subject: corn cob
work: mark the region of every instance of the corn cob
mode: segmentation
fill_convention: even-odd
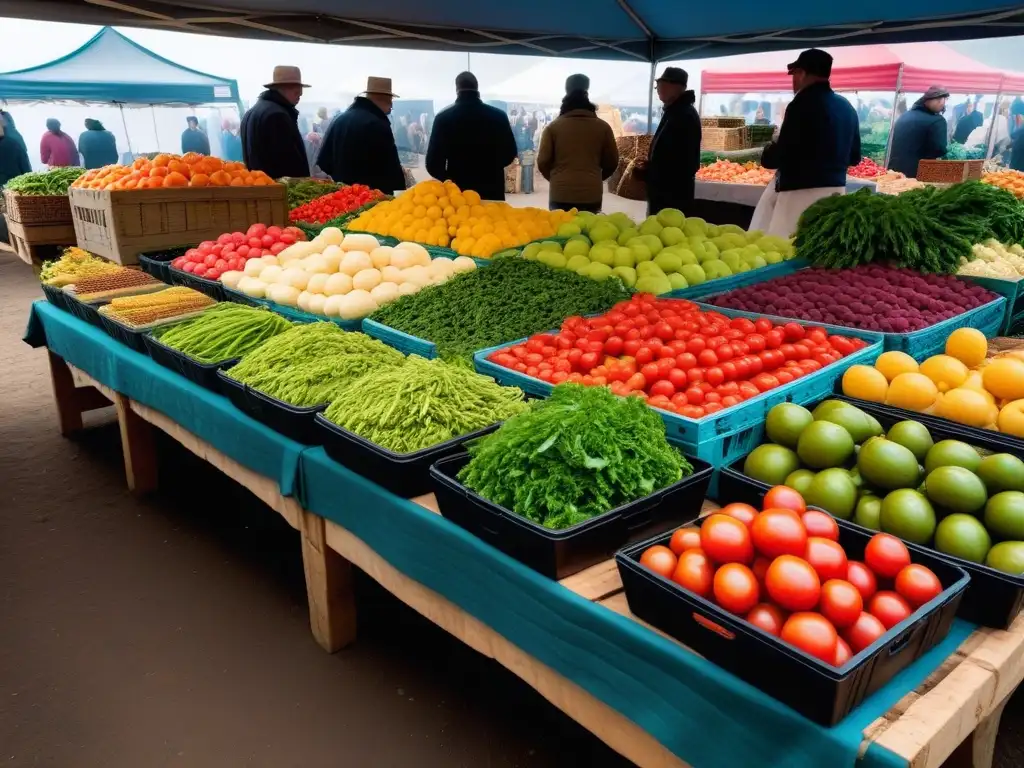
[[[162,320],[202,310],[216,303],[213,299],[193,289],[178,286],[151,293],[136,296],[115,298],[108,304],[100,308],[101,313],[122,324],[137,328]]]

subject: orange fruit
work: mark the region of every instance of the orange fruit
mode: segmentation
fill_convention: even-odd
[[[853,365],[842,376],[842,390],[845,395],[874,402],[884,402],[888,387],[888,383],[885,377],[879,370],[867,365]]]
[[[970,369],[979,365],[985,360],[987,353],[987,339],[981,331],[973,328],[959,328],[952,332],[947,339],[945,347],[945,353],[959,360]]]
[[[928,358],[919,366],[919,372],[932,380],[941,392],[946,392],[961,386],[967,379],[969,372],[967,366],[956,357],[940,354]]]
[[[190,185],[194,187],[204,187],[210,185],[210,177],[204,173],[195,173],[191,178]]]
[[[163,184],[164,187],[183,187],[188,186],[188,179],[183,174],[176,172],[171,172],[164,177]]]
[[[159,154],[152,159],[152,165],[156,167],[164,167],[168,166],[172,159],[172,156],[168,154]]]
[[[168,175],[170,171],[166,165],[164,166],[155,166],[151,169],[149,174],[151,178],[158,177],[163,177]]]
[[[227,186],[231,184],[231,175],[225,171],[220,170],[210,174],[210,186]]]
[[[230,186],[234,187],[238,187],[245,186],[245,183],[242,177],[236,176],[231,179]]]
[[[889,405],[919,412],[931,408],[938,396],[938,388],[932,380],[923,374],[916,372],[905,372],[896,376],[890,383],[885,402]]]
[[[912,373],[918,371],[918,364],[913,358],[905,353],[897,351],[891,351],[881,354],[875,363],[875,366],[885,377],[890,383],[899,375],[905,373]]]
[[[1016,400],[1024,398],[1024,362],[1011,357],[1003,357],[993,361],[982,370],[982,378],[985,389],[1001,400]]]

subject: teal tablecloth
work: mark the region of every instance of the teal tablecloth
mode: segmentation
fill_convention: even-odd
[[[442,595],[525,651],[641,726],[694,768],[748,768],[757,764],[797,768],[854,766],[863,729],[924,680],[976,627],[958,620],[945,641],[890,682],[835,728],[820,727],[714,665],[628,619],[584,599],[499,552],[443,518],[394,495],[334,462],[319,448],[304,448],[253,422],[223,398],[206,391],[110,339],[103,332],[43,302],[34,305],[26,340],[38,346],[44,344],[106,385],[163,412],[244,465],[270,477],[279,477],[283,491],[290,493],[298,462],[298,495],[303,506],[351,531],[400,571]],[[906,764],[887,750],[873,745],[859,765],[869,768],[893,768]]]

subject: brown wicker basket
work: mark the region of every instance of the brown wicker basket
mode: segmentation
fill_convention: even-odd
[[[638,178],[635,172],[636,160],[633,160],[628,163],[616,188],[615,192],[618,196],[633,200],[642,201],[646,201],[646,185],[644,181]]]
[[[647,159],[651,144],[653,141],[653,135],[644,134],[646,135],[631,135],[623,136],[616,140],[616,144],[619,152],[619,157],[628,161],[636,159]]]
[[[618,186],[625,172],[631,161],[625,158],[620,155],[617,167],[607,182],[607,188],[610,193],[615,194],[617,193]]]
[[[923,182],[940,183],[956,183],[968,180],[982,178],[984,162],[983,160],[921,160],[918,166],[916,179]]]
[[[8,190],[4,190],[4,199],[7,218],[12,221],[27,225],[43,225],[72,224],[72,217],[70,203],[68,196],[37,196],[21,195]]]
[[[745,126],[746,121],[743,116],[712,116],[710,117],[702,117],[701,120],[702,127],[707,128],[736,128]]]
[[[734,151],[749,148],[750,137],[747,128],[743,127],[727,128],[716,127],[704,128],[702,132],[701,149],[708,151]]]

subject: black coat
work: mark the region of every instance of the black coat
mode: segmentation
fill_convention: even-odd
[[[405,180],[391,126],[385,113],[367,98],[357,97],[349,108],[330,123],[317,159],[317,165],[335,181],[347,184],[362,184],[388,194],[405,188]]]
[[[274,179],[286,176],[293,177],[308,177],[310,172],[304,145],[297,123],[298,110],[275,90],[269,89],[261,94],[256,104],[246,112],[241,121],[240,132],[244,162],[249,170],[261,170]]]
[[[181,139],[181,143],[182,153],[194,152],[205,155],[210,155],[210,145],[208,137],[203,131],[199,130],[186,129],[182,134]]]
[[[953,133],[953,140],[961,144],[966,145],[969,137],[972,132],[984,124],[984,118],[981,112],[976,108],[972,112],[961,117],[957,123]]]
[[[680,98],[665,108],[650,148],[644,179],[646,183],[649,212],[653,214],[667,207],[684,209],[694,200],[695,174],[700,168],[700,147],[702,135],[700,118],[694,106],[695,99],[693,91],[686,91]]]
[[[451,180],[463,190],[475,190],[484,200],[504,200],[504,169],[513,162],[518,153],[515,139],[508,119],[504,112],[483,103],[477,91],[465,91],[457,95],[456,103],[441,111],[435,118],[426,157],[426,167],[431,176],[442,181]]]
[[[888,167],[892,170],[901,172],[910,177],[917,177],[919,160],[940,158],[947,152],[947,122],[942,115],[931,111],[924,106],[923,99],[919,99],[914,106],[897,120],[893,129],[890,157]]]
[[[807,86],[796,94],[786,110],[778,140],[765,147],[761,161],[764,167],[777,170],[776,188],[779,192],[830,187],[846,187],[848,167],[856,165],[861,161],[861,148],[858,116],[853,106],[843,97],[835,93],[826,81]]]
[[[1015,170],[1024,171],[1024,128],[1016,130],[1012,136],[1012,144],[1009,159],[1009,167]]]

